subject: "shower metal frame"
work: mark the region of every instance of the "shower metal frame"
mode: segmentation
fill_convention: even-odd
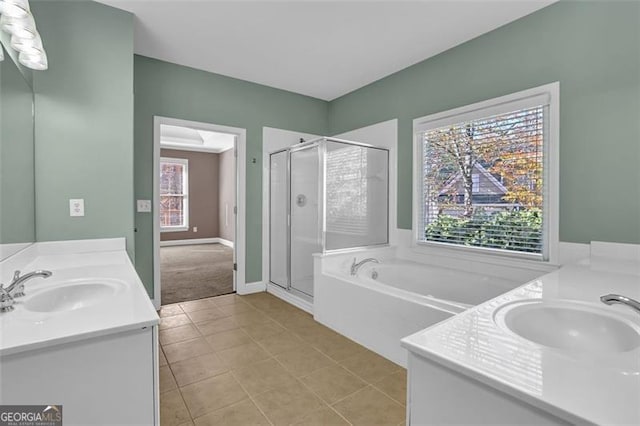
[[[318,179],[318,201],[321,206],[320,214],[322,215],[319,228],[322,253],[331,253],[346,252],[371,248],[385,247],[389,246],[390,230],[389,215],[390,199],[389,167],[390,155],[389,149],[375,146],[368,144],[330,137],[322,137],[294,145],[286,148],[273,151],[269,153],[269,253],[269,263],[271,263],[272,244],[273,236],[271,231],[272,191],[271,178],[272,174],[271,161],[272,156],[286,151],[286,229],[286,270],[287,281],[286,286],[276,283],[272,279],[271,265],[269,265],[269,282],[280,287],[298,294],[305,298],[314,297],[292,287],[291,270],[291,165],[291,154],[297,152],[318,147],[319,164]],[[334,142],[383,151],[387,152],[386,162],[387,172],[386,186],[387,191],[386,204],[387,214],[386,241],[385,243],[326,250],[326,231],[327,227],[326,206],[326,170],[327,166],[326,157],[327,151],[325,142]]]

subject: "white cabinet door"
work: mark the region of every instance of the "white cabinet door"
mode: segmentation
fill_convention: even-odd
[[[156,398],[155,385],[157,364],[154,360],[156,352],[153,326],[144,329],[103,336],[7,356],[0,359],[0,405],[63,405],[63,425],[156,425]]]

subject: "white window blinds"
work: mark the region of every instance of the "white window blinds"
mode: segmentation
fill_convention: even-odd
[[[545,132],[548,109],[546,96],[494,107],[464,115],[441,117],[424,125],[419,132],[422,158],[422,196],[420,226],[418,241],[477,247],[538,255],[543,255],[543,242],[545,191]]]

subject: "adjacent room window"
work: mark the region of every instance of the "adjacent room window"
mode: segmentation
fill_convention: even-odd
[[[551,146],[550,118],[554,113],[557,95],[552,96],[552,84],[528,91],[416,120],[416,150],[419,181],[417,195],[417,242],[425,244],[442,244],[549,260],[549,255],[551,198],[549,188],[558,182],[551,182],[550,164]]]
[[[189,205],[188,196],[188,159],[168,158],[163,157],[160,161],[160,221],[161,231],[184,231],[188,230],[188,210]]]

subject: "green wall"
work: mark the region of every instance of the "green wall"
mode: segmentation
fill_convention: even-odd
[[[31,88],[33,85],[33,75],[34,71],[30,69],[25,67],[19,63],[19,59],[18,57],[19,53],[12,48],[10,46],[11,35],[3,31],[0,31],[0,41],[5,47],[4,51],[5,55],[5,60],[11,59],[22,75],[24,79]]]
[[[35,205],[34,182],[34,139],[33,96],[32,87],[7,52],[4,60],[0,64],[0,244],[22,243],[33,242],[35,238]]]
[[[36,237],[38,241],[117,237],[126,237],[128,253],[133,257],[134,248],[133,171],[133,15],[95,2],[79,1],[32,1],[31,6],[49,58],[49,70],[34,73],[35,108],[36,112],[35,130],[36,198]],[[69,198],[85,198],[85,217],[69,217]]]
[[[398,227],[411,229],[412,183],[412,119],[560,80],[560,241],[587,243],[592,240],[640,243],[640,2],[607,2],[564,2],[558,3],[332,101],[329,105],[331,134],[335,134],[393,118],[399,118]]]
[[[328,102],[232,78],[193,69],[137,55],[134,60],[135,82],[135,199],[152,199],[153,133],[153,115],[245,128],[247,132],[246,201],[246,282],[261,281],[262,230],[262,126],[281,128],[317,134],[325,134],[328,129]],[[148,213],[136,213],[136,269],[151,294],[153,284],[153,252],[152,215]]]
[[[249,282],[261,280],[261,174],[262,126],[268,126],[319,134],[335,134],[393,118],[399,118],[399,143],[398,224],[402,229],[411,227],[411,167],[412,119],[421,116],[559,80],[561,85],[561,199],[560,236],[562,241],[585,242],[599,240],[639,243],[640,239],[640,50],[640,2],[564,2],[558,3],[328,103],[289,92],[133,55],[133,17],[128,13],[92,2],[56,1],[32,1],[32,8],[49,54],[50,70],[33,74],[36,97],[36,239],[47,240],[126,236],[129,253],[134,254],[134,199],[152,199],[152,116],[156,115],[246,128],[247,132],[247,251],[246,278]],[[148,290],[152,291],[152,219],[150,214],[135,214],[135,252],[137,269]],[[86,198],[86,217],[68,217],[68,198]],[[135,78],[135,129],[132,98]]]

